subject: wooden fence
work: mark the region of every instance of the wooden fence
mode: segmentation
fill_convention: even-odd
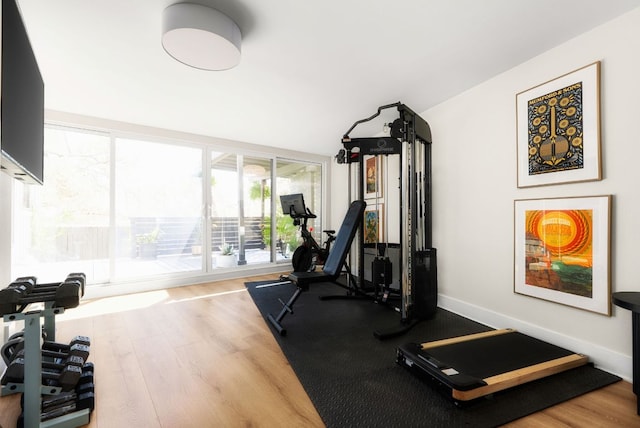
[[[148,217],[130,218],[130,228],[119,228],[117,240],[121,250],[117,253],[126,252],[130,248],[132,257],[138,256],[142,243],[155,243],[156,255],[175,255],[192,254],[202,245],[201,226],[201,218],[172,217],[168,218]],[[109,227],[79,226],[59,227],[55,232],[55,251],[58,258],[100,259],[109,257]],[[224,242],[233,246],[236,250],[240,247],[239,236],[239,219],[235,217],[217,217],[212,219],[212,229],[211,244],[213,251],[219,251]],[[245,249],[264,249],[265,245],[262,232],[264,219],[260,217],[247,217],[244,222],[245,232]]]

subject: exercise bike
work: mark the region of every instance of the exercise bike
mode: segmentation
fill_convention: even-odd
[[[311,272],[315,270],[316,266],[323,265],[329,254],[332,242],[336,239],[335,234],[335,230],[322,230],[328,236],[322,246],[315,240],[307,226],[309,219],[318,218],[304,205],[304,199],[302,194],[293,194],[280,196],[283,213],[288,214],[293,220],[293,224],[300,227],[300,233],[304,243],[297,247],[292,256],[292,264],[294,272]]]

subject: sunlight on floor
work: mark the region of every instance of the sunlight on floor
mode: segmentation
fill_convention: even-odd
[[[165,290],[157,290],[159,291],[146,292],[138,294],[125,295],[98,299],[81,303],[79,307],[70,310],[59,316],[60,321],[71,320],[116,313],[147,308],[168,299],[169,293]]]
[[[166,304],[171,304],[184,302],[197,300],[209,298],[217,297],[225,295],[239,293],[248,291],[245,289],[238,289],[236,290],[226,291],[222,292],[214,293],[206,295],[190,297],[191,298],[178,299],[170,300],[164,303]]]
[[[231,294],[247,292],[245,288],[241,289],[225,291],[180,299],[170,299],[169,293],[165,290],[160,290],[136,294],[108,297],[81,303],[79,307],[70,310],[59,316],[59,321],[65,321],[110,314],[143,309],[156,304],[171,304],[218,297]]]

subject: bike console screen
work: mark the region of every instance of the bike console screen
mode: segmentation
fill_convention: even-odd
[[[287,214],[294,218],[299,217],[307,217],[308,215],[306,207],[304,201],[303,194],[297,193],[298,194],[282,195],[280,197],[283,212],[285,215]]]

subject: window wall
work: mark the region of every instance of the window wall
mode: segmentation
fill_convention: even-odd
[[[151,275],[199,271],[203,268],[201,252],[197,253],[193,247],[201,243],[202,219],[202,149],[184,146],[117,138],[115,142],[115,232],[115,278],[122,279],[142,277]]]
[[[210,203],[211,225],[212,267],[221,268],[273,262],[270,250],[270,242],[269,227],[271,207],[271,189],[272,159],[218,152],[211,152],[211,199]]]
[[[322,234],[322,194],[321,187],[322,170],[320,165],[288,160],[278,160],[278,166],[277,183],[278,195],[276,207],[276,224],[277,254],[283,258],[289,258],[301,242],[299,231],[289,215],[283,215],[283,210],[278,196],[299,193],[303,194],[306,207],[318,217],[308,220],[308,228],[317,242],[322,243],[325,238]]]
[[[218,149],[212,144],[121,136],[116,132],[96,132],[64,127],[47,127],[45,131],[45,183],[42,187],[15,183],[13,191],[12,277],[34,275],[44,282],[60,281],[70,272],[81,271],[87,273],[89,284],[135,281],[158,277],[185,278],[227,272],[240,269],[286,263],[299,241],[299,233],[291,218],[282,214],[278,194],[303,193],[308,206],[318,216],[313,225],[317,239],[322,222],[322,163],[294,161],[272,155]]]
[[[12,259],[12,278],[33,275],[46,282],[56,281],[74,271],[83,271],[96,282],[103,282],[109,279],[110,223],[110,139],[106,134],[69,132],[63,129],[47,128],[45,132],[46,150],[44,165],[44,186],[15,184],[13,192]]]

